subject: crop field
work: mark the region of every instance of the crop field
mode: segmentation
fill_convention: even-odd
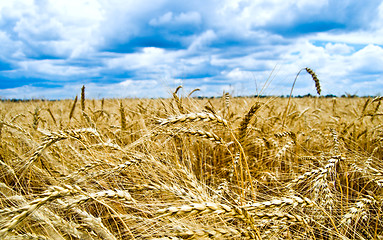
[[[329,98],[317,97],[295,98],[233,98],[228,93],[219,98],[205,99],[192,98],[193,94],[180,94],[179,88],[167,99],[110,99],[94,100],[86,98],[84,88],[80,99],[58,101],[0,102],[0,239],[259,239],[383,239],[383,115],[382,98]]]

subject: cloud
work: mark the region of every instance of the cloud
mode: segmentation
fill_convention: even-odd
[[[1,18],[1,27],[14,42],[19,43],[19,51],[23,52],[23,55],[28,58],[44,59],[49,58],[66,58],[76,56],[88,52],[95,44],[94,35],[102,18],[102,13],[99,5],[94,1],[92,5],[85,1],[77,1],[72,0],[64,1],[60,0],[56,1],[26,1],[16,0],[6,6],[3,5],[0,10]]]
[[[373,45],[367,45],[367,46],[352,55],[351,58],[350,64],[352,64],[353,69],[351,73],[351,74],[355,74],[358,73],[364,75],[383,75],[383,64],[379,64],[383,62],[383,48],[379,46]]]
[[[331,0],[310,1],[306,0],[290,1],[274,0],[270,1],[264,0],[255,1],[243,0],[204,1],[144,0],[140,1],[108,0],[89,1],[85,0],[45,0],[41,1],[16,0],[0,2],[0,63],[1,95],[5,97],[20,94],[26,97],[44,96],[63,98],[70,96],[85,83],[91,95],[122,97],[128,93],[132,96],[166,96],[169,89],[182,83],[185,89],[202,88],[199,94],[216,95],[230,89],[238,94],[252,94],[272,75],[267,93],[278,95],[289,93],[293,79],[299,70],[305,67],[313,68],[322,82],[324,94],[343,94],[344,85],[356,92],[358,87],[365,86],[359,93],[375,94],[383,89],[379,83],[383,71],[378,63],[382,62],[383,2],[376,0],[362,2],[354,0],[339,1]],[[307,74],[300,74],[294,94],[315,93],[312,81]]]
[[[181,27],[179,26],[195,25],[199,25],[201,22],[201,15],[197,12],[191,12],[183,13],[183,12],[175,16],[173,16],[173,12],[168,12],[163,15],[157,18],[154,18],[149,21],[149,25],[154,26],[166,26],[168,29],[169,25],[171,26],[176,26]]]
[[[333,54],[344,55],[348,54],[354,51],[354,48],[343,43],[327,43],[325,46],[325,48],[329,54]]]

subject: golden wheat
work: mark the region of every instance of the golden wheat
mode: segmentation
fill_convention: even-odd
[[[378,239],[383,237],[382,201],[383,171],[383,132],[379,98],[372,100],[357,98],[296,98],[292,99],[268,98],[230,98],[204,99],[182,98],[176,93],[168,99],[113,99],[93,100],[85,109],[85,88],[82,111],[74,111],[78,99],[52,102],[36,101],[19,103],[3,102],[0,106],[0,205],[0,231],[2,238],[9,239],[242,239]],[[317,77],[313,70],[304,68],[316,82]]]

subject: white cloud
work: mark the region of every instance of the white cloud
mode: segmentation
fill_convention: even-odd
[[[171,25],[176,24],[200,24],[201,22],[201,15],[197,12],[194,11],[190,12],[183,13],[185,12],[183,12],[177,15],[173,14],[173,12],[168,12],[161,16],[160,17],[151,19],[149,22],[150,25],[155,26]]]
[[[197,50],[201,50],[202,49],[212,42],[212,41],[216,39],[217,37],[216,33],[212,30],[207,30],[207,31],[196,37],[192,42],[188,48],[189,51],[193,52]]]
[[[172,21],[173,17],[173,13],[172,12],[168,12],[163,15],[157,18],[151,19],[149,23],[149,24],[153,26],[157,26],[167,24],[171,21]]]
[[[104,18],[99,27],[99,35],[97,36],[102,42],[101,46],[106,48],[112,44],[123,43],[139,35],[144,29],[149,22],[153,18],[153,14],[158,15],[158,11],[163,11],[164,4],[168,1],[164,0],[142,0],[138,1],[132,0],[99,0],[103,10]]]
[[[1,43],[0,52],[0,58],[11,59],[15,57],[17,58],[17,55],[15,54],[20,48],[22,43],[18,41],[16,42],[12,41],[7,33],[3,31],[0,31],[0,45]]]
[[[175,17],[175,21],[182,24],[200,24],[201,22],[201,15],[197,12],[193,11],[193,12],[182,13]]]
[[[87,77],[91,76],[93,71],[87,67],[81,67],[71,66],[65,65],[65,61],[61,60],[36,60],[32,61],[27,61],[19,62],[18,64],[20,68],[27,72],[29,71],[35,74],[42,74],[46,78],[53,78],[56,76],[60,77],[65,76],[70,77],[82,75],[86,75]]]
[[[383,68],[381,64],[376,64],[383,61],[383,49],[375,45],[368,45],[357,51],[344,44],[328,44],[323,47],[314,45],[307,41],[295,44],[285,56],[285,64],[282,63],[280,76],[290,76],[289,79],[292,79],[301,68],[308,67],[312,68],[317,74],[322,86],[323,94],[334,94],[339,95],[344,94],[345,91],[350,92],[358,92],[358,94],[369,94],[373,95],[383,89],[375,82],[382,78]],[[294,91],[295,94],[304,94],[305,90],[307,94],[307,88],[314,89],[312,82],[307,74],[301,74],[297,82],[297,87]],[[376,89],[372,88],[372,83],[375,83]],[[359,86],[365,86],[361,90]]]
[[[325,32],[319,33],[310,39],[315,40],[333,42],[351,44],[374,44],[383,45],[383,38],[381,37],[383,33],[383,29],[378,29],[380,30],[364,31],[356,31],[347,33],[327,32]]]
[[[331,43],[327,43],[325,47],[326,51],[330,54],[334,54],[345,55],[350,53],[354,51],[354,48],[347,45],[348,44],[340,43],[334,43],[336,44]]]
[[[174,62],[178,54],[175,52],[168,52],[160,48],[148,47],[143,49],[139,52],[128,54],[120,54],[113,58],[109,59],[105,59],[105,63],[108,68],[115,68],[128,69],[126,70],[133,69],[151,69],[158,68],[161,66],[171,66]]]
[[[41,55],[56,55],[61,57],[78,56],[82,53],[92,50],[92,46],[96,45],[97,41],[94,40],[100,23],[103,19],[103,15],[101,7],[97,1],[73,0],[42,1],[37,4],[33,1],[17,1],[8,1],[13,3],[6,6],[2,6],[0,11],[1,21],[8,24],[8,34],[16,35],[19,40],[23,42],[22,51],[30,54],[31,51],[38,52],[36,56]]]
[[[357,72],[361,74],[368,74],[366,73],[378,74],[382,75],[383,73],[383,48],[379,46],[373,45],[369,45],[355,53],[351,56],[351,59],[350,63],[353,67],[352,72]]]

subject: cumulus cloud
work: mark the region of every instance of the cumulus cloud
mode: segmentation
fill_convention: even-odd
[[[289,1],[277,0],[265,0],[253,1],[243,0],[203,1],[145,0],[139,1],[107,0],[46,0],[42,1],[14,0],[0,3],[0,66],[0,96],[5,97],[23,96],[27,97],[68,98],[85,83],[91,96],[110,97],[138,96],[167,96],[169,89],[183,83],[185,91],[199,87],[202,95],[220,95],[223,90],[245,95],[256,94],[258,88],[270,78],[267,94],[288,95],[293,80],[298,71],[305,67],[312,67],[320,77],[324,94],[343,94],[346,85],[352,92],[373,95],[383,91],[381,84],[383,70],[380,63],[383,59],[383,29],[383,3],[378,0],[363,2],[352,0],[341,1],[329,0],[310,1],[306,0]],[[294,94],[315,93],[311,78],[303,74],[295,86]]]

